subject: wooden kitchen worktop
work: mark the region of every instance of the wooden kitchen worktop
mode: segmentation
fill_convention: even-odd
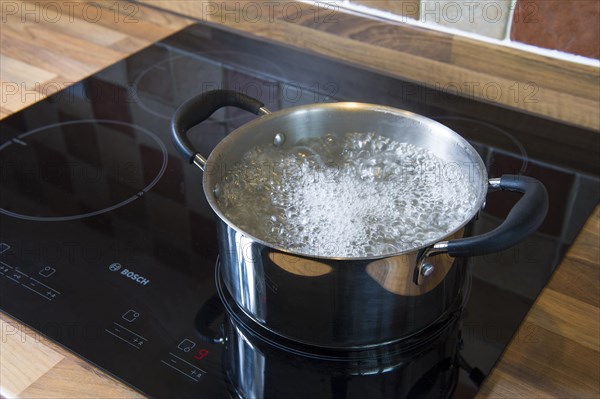
[[[548,397],[559,398],[600,398],[600,206],[598,206],[533,307],[502,358],[480,391],[479,397],[526,398]],[[9,2],[18,8],[14,12],[3,4],[0,37],[0,81],[2,88],[1,116],[5,117],[40,99],[51,91],[39,88],[63,87],[70,82],[75,82],[125,57],[135,51],[188,25],[191,21],[134,4],[111,1],[99,3],[104,11],[101,19],[92,24],[81,16],[81,2],[73,10],[73,18],[42,18],[35,23],[35,9],[41,7],[39,2]],[[3,397],[23,397],[32,398],[137,397],[141,396],[83,360],[26,328],[5,314],[0,313],[1,332],[0,349],[0,392]],[[22,20],[23,10],[31,12]]]

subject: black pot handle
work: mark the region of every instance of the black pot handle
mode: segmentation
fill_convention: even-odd
[[[498,189],[522,193],[523,195],[513,207],[501,225],[489,232],[477,236],[436,243],[433,247],[426,249],[420,256],[415,273],[414,280],[417,284],[421,284],[424,278],[430,275],[433,271],[433,267],[426,259],[437,254],[446,253],[453,257],[462,257],[483,255],[506,250],[522,241],[539,228],[546,216],[548,209],[548,195],[546,189],[542,183],[536,179],[531,177],[515,175],[503,175],[500,179],[489,179],[489,187],[493,190]]]
[[[504,175],[499,179],[490,179],[490,187],[522,193],[523,195],[511,210],[502,224],[492,231],[477,236],[448,241],[447,246],[447,251],[450,256],[457,257],[481,255],[502,251],[516,245],[538,229],[544,220],[548,210],[548,195],[546,189],[542,183],[536,179],[527,176],[509,175]]]
[[[248,96],[242,93],[231,90],[213,90],[198,95],[187,100],[179,106],[172,118],[171,123],[171,132],[174,145],[181,155],[190,163],[196,163],[197,156],[200,156],[200,164],[206,161],[193,146],[187,136],[187,131],[210,117],[214,112],[223,107],[230,106],[234,106],[257,115],[271,113],[264,108],[264,104],[258,100]],[[202,169],[204,165],[197,164]]]

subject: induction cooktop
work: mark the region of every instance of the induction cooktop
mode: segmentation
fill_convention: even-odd
[[[567,135],[596,139],[596,133],[460,96],[446,84],[434,89],[406,82],[323,57],[197,24],[189,27],[0,122],[0,309],[139,391],[151,397],[210,398],[249,396],[290,397],[359,397],[368,393],[385,397],[474,397],[478,386],[494,366],[522,320],[598,200],[597,147],[582,155],[554,138]],[[440,390],[418,388],[431,383],[426,376],[406,380],[397,366],[428,355],[432,350],[414,350],[411,355],[390,355],[386,348],[358,356],[295,351],[256,334],[227,309],[227,300],[218,291],[218,251],[214,216],[203,195],[200,172],[184,163],[171,144],[169,123],[176,106],[194,94],[218,88],[234,89],[259,99],[271,110],[318,102],[355,101],[383,104],[416,112],[442,122],[469,140],[485,161],[491,178],[507,173],[532,175],[545,183],[551,199],[548,217],[537,233],[518,246],[498,254],[469,259],[461,315],[439,329],[456,340],[458,371],[440,382]],[[194,145],[206,154],[229,132],[255,117],[233,108],[217,111],[193,137]],[[509,193],[489,194],[486,208],[473,227],[476,234],[497,227],[517,198]],[[430,347],[439,352],[448,349],[446,342],[435,338]],[[533,331],[522,339],[536,339]]]

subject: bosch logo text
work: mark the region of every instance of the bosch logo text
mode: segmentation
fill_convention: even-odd
[[[146,285],[149,284],[150,280],[136,273],[125,268],[125,269],[122,270],[120,274],[129,278],[142,285]]]

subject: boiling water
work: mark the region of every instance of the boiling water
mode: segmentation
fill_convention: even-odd
[[[439,239],[460,225],[466,219],[476,200],[476,191],[473,183],[457,164],[445,162],[428,150],[370,133],[350,133],[341,137],[327,136],[303,140],[292,147],[269,144],[258,146],[247,152],[239,163],[226,174],[218,190],[218,204],[228,219],[241,229],[266,242],[307,255],[333,257],[363,257],[389,254],[412,249]]]

